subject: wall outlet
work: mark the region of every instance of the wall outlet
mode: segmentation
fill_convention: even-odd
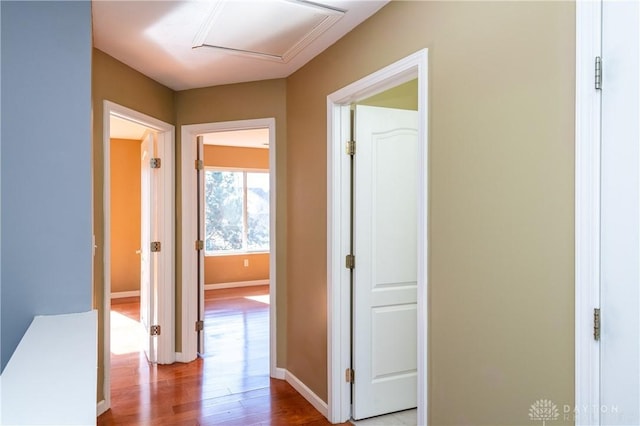
[[[249,261],[248,259],[244,259],[244,267],[248,267],[249,265]]]

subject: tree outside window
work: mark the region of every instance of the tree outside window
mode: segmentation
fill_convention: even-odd
[[[206,169],[205,174],[205,253],[210,254],[217,254],[237,252],[269,251],[269,174],[265,172],[221,170],[213,169]]]

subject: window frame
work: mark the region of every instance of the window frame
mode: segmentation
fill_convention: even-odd
[[[242,172],[243,176],[242,186],[243,194],[243,201],[242,216],[243,228],[242,237],[243,249],[237,250],[211,251],[203,250],[205,257],[215,257],[241,255],[270,254],[270,248],[253,250],[247,249],[248,229],[248,216],[247,199],[248,195],[247,178],[247,173],[265,173],[270,179],[270,170],[261,168],[230,167],[218,166],[205,166],[203,171],[205,174],[210,171],[227,172]],[[205,184],[201,195],[203,205],[202,213],[206,223],[206,184]],[[269,201],[270,203],[271,183],[269,178]],[[206,233],[205,231],[204,242],[206,248]],[[273,237],[269,234],[269,240]]]

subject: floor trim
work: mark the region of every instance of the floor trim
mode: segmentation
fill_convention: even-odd
[[[96,416],[99,416],[108,410],[109,406],[108,408],[106,401],[103,399],[97,403],[96,410],[97,413]]]
[[[328,418],[328,408],[327,404],[320,398],[298,378],[294,374],[287,370],[285,370],[285,381],[288,383],[301,395],[317,410],[324,416]]]
[[[111,295],[111,299],[115,299],[133,297],[139,297],[140,295],[140,291],[138,290],[133,290],[135,291],[130,291],[112,292]]]
[[[183,363],[187,363],[193,361],[193,359],[188,359],[185,357],[184,356],[182,352],[176,352],[175,355],[175,361],[178,362]]]
[[[277,368],[274,369],[271,375],[272,378],[281,380],[285,380],[286,376],[286,369],[277,367]]]
[[[205,284],[205,290],[211,290],[232,288],[247,287],[253,286],[268,285],[270,283],[269,279],[264,279],[260,280],[243,281],[222,283],[209,284]]]

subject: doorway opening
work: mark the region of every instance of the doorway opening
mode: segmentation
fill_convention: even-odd
[[[207,322],[198,323],[205,320],[205,305],[216,305],[212,300],[223,298],[233,293],[235,298],[259,298],[268,312],[268,376],[283,379],[285,370],[276,368],[276,186],[275,119],[269,118],[181,126],[182,196],[182,246],[188,247],[198,243],[203,250],[182,250],[182,352],[176,355],[184,362],[196,359],[199,353],[209,354],[202,329],[207,327]],[[230,202],[225,208],[230,218],[234,216],[227,207],[235,205],[235,227],[228,221],[224,221],[226,228],[217,227],[214,216],[223,213],[215,206],[225,196],[230,196]],[[250,155],[234,155],[233,151],[241,148],[254,150]],[[205,207],[209,208],[212,221],[205,224]],[[209,196],[199,195],[199,189],[206,190],[208,182],[210,187]],[[254,164],[236,162],[245,160],[253,156]],[[223,268],[228,263],[235,264],[235,268]],[[244,144],[252,144],[252,148],[243,145],[242,139],[247,139]],[[252,212],[240,207],[250,205]],[[213,186],[216,181],[226,184]]]
[[[348,421],[353,415],[352,394],[358,392],[358,371],[352,371],[354,355],[363,352],[363,347],[352,345],[353,332],[352,307],[359,303],[357,292],[352,294],[352,275],[357,276],[360,262],[355,258],[355,270],[350,267],[353,254],[352,229],[357,231],[357,227],[352,224],[352,210],[357,206],[358,188],[353,199],[351,189],[353,156],[345,154],[345,141],[352,141],[352,104],[356,104],[417,79],[417,123],[415,137],[417,154],[416,175],[413,188],[407,191],[414,201],[405,208],[414,211],[416,233],[415,250],[409,256],[415,267],[415,283],[404,287],[415,295],[414,304],[415,331],[403,330],[415,335],[415,358],[409,375],[415,378],[415,397],[417,404],[417,424],[426,424],[427,414],[427,270],[428,178],[427,109],[427,50],[424,49],[352,84],[328,96],[328,219],[327,223],[328,243],[328,381],[329,385],[328,412],[329,420],[335,423]],[[380,357],[372,345],[368,357]],[[355,380],[345,381],[345,372],[351,372]],[[369,378],[369,384],[373,384],[377,379]],[[370,169],[374,171],[381,169],[374,166]],[[356,140],[356,157],[359,150]],[[381,333],[378,337],[390,334]],[[354,339],[354,345],[359,345]]]
[[[142,348],[152,363],[167,364],[175,362],[174,335],[174,210],[174,189],[173,156],[174,126],[109,101],[105,101],[103,119],[104,171],[103,175],[104,201],[104,248],[103,325],[104,399],[98,403],[98,415],[111,407],[111,354],[131,353],[135,348]],[[111,312],[112,296],[131,305],[123,311]],[[146,270],[152,273],[148,280],[140,278],[145,262],[141,255],[146,251],[151,253]],[[158,168],[152,178],[147,179],[151,186],[145,187],[142,177],[145,169]],[[153,242],[143,248],[142,238],[145,228]],[[125,333],[112,340],[112,314],[114,326]],[[141,316],[146,319],[147,329],[140,324]],[[154,334],[148,329],[156,325]],[[158,242],[157,251],[151,247]],[[148,214],[144,214],[146,204]]]
[[[240,374],[255,387],[269,386],[269,314],[270,214],[269,128],[255,128],[207,133],[197,137],[198,151],[202,153],[202,166],[198,173],[198,208],[200,237],[203,242],[199,265],[199,276],[203,278],[199,292],[202,330],[199,334],[198,352],[201,357],[213,360],[216,371],[226,371],[217,380],[223,384],[234,371],[233,381]]]
[[[110,300],[110,364],[117,370],[125,359],[136,358],[134,366],[144,351],[143,342],[144,336],[140,320],[141,228],[141,149],[143,139],[153,131],[149,128],[111,114],[110,119],[110,246],[110,281],[111,287]]]

